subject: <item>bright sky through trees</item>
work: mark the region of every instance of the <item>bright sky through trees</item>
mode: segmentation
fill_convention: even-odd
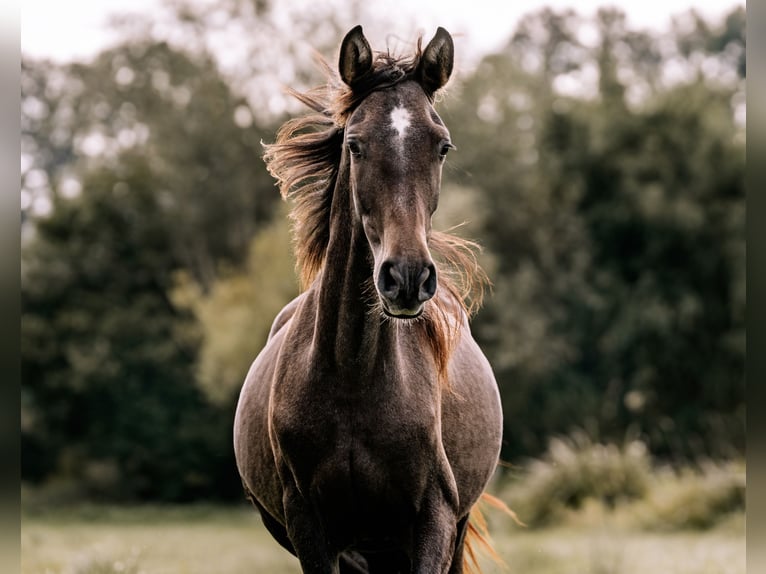
[[[414,20],[423,29],[430,33],[439,24],[449,29],[452,34],[465,36],[466,50],[481,52],[497,49],[508,39],[517,21],[522,15],[547,5],[556,9],[571,7],[585,15],[591,14],[600,6],[611,4],[625,11],[631,25],[663,30],[669,23],[670,17],[694,8],[704,16],[717,18],[742,2],[735,0],[665,0],[661,2],[590,0],[538,0],[498,2],[494,0],[478,0],[468,3],[463,0],[427,0],[416,2],[409,0],[390,0],[381,4],[387,13],[400,12],[403,20]],[[77,0],[74,4],[55,0],[25,0],[21,5],[21,45],[23,53],[30,56],[48,57],[60,61],[90,57],[114,39],[114,33],[105,25],[110,15],[121,12],[133,12],[147,14],[161,13],[161,0]],[[343,0],[333,0],[337,4],[343,7]],[[210,0],[197,0],[202,4]]]

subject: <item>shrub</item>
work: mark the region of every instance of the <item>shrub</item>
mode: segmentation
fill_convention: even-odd
[[[658,476],[655,484],[644,501],[637,505],[636,514],[640,526],[647,529],[665,531],[687,529],[707,529],[715,526],[733,513],[744,511],[746,482],[744,465],[732,463],[705,463],[699,470],[686,469],[679,471],[666,470]]]
[[[562,515],[565,510],[580,508],[587,499],[596,499],[611,508],[620,502],[637,499],[646,494],[650,480],[650,460],[645,445],[637,441],[630,442],[621,448],[616,445],[594,443],[583,433],[577,433],[567,438],[556,438],[551,441],[547,452],[542,458],[531,461],[520,482],[510,487],[507,497],[520,519],[532,527],[547,525]]]

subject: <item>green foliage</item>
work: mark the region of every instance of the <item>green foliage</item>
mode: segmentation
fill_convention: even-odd
[[[189,55],[164,44],[141,39],[104,51],[89,65],[77,64],[56,68],[47,62],[22,62],[22,107],[35,113],[22,115],[22,193],[25,218],[34,218],[34,201],[44,194],[68,196],[83,188],[82,175],[95,167],[116,170],[124,153],[144,158],[150,171],[153,189],[165,211],[171,251],[206,289],[213,283],[219,262],[242,263],[257,222],[267,220],[277,197],[272,182],[259,158],[266,129],[253,123],[253,112],[245,99],[234,95],[209,55]],[[42,177],[48,184],[42,187],[32,185]]]
[[[269,225],[261,228],[252,241],[245,269],[227,272],[216,282],[207,296],[187,278],[181,278],[173,298],[181,305],[191,309],[197,318],[202,331],[203,341],[199,356],[197,380],[210,400],[224,405],[236,397],[251,363],[266,342],[272,322],[283,306],[299,293],[290,248],[290,233],[286,214],[283,209]]]
[[[650,34],[628,30],[623,14],[603,9],[590,24],[597,32],[597,39],[585,45],[576,32],[586,21],[572,12],[542,11],[524,18],[505,51],[485,57],[445,115],[460,152],[450,157],[460,184],[478,190],[486,216],[478,233],[495,261],[493,297],[473,325],[482,347],[487,351],[501,387],[506,420],[503,456],[507,461],[544,452],[548,436],[583,426],[604,439],[618,441],[628,429],[637,430],[652,452],[674,459],[742,454],[744,446],[744,126],[735,119],[744,88],[733,57],[743,46],[743,36],[726,32],[726,41],[711,41],[682,53],[656,41]],[[665,60],[687,68],[671,82]],[[710,76],[714,65],[722,73]],[[733,15],[726,26],[740,21]]]
[[[206,404],[193,382],[193,367],[198,341],[187,333],[192,317],[175,307],[168,299],[173,269],[180,265],[172,254],[162,207],[142,159],[125,158],[119,177],[109,171],[92,172],[84,181],[87,192],[75,200],[61,200],[50,217],[37,223],[35,239],[23,253],[22,335],[22,463],[25,478],[42,480],[53,473],[78,483],[82,494],[117,499],[151,498],[181,500],[205,494],[231,495],[233,489],[220,462],[231,459],[228,426],[218,412]]]
[[[22,473],[25,480],[44,483],[53,497],[82,496],[118,500],[146,499],[179,501],[203,497],[240,498],[231,445],[231,405],[211,404],[195,382],[202,333],[193,314],[170,301],[177,274],[183,271],[205,291],[213,286],[218,269],[243,263],[257,223],[266,221],[278,196],[259,156],[263,126],[255,124],[248,102],[234,94],[206,53],[188,54],[143,37],[111,48],[90,63],[62,66],[24,60],[22,70],[22,208],[24,250],[22,268]]]
[[[591,498],[612,507],[624,501],[644,497],[649,486],[651,469],[649,456],[644,443],[630,442],[624,447],[594,443],[583,433],[578,433],[569,438],[552,438],[548,451],[542,458],[533,460],[528,464],[521,481],[512,488],[508,494],[509,504],[524,523],[532,527],[548,525],[560,519],[566,509],[578,509]]]

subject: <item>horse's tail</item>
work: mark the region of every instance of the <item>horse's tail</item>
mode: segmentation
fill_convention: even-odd
[[[464,546],[463,563],[464,571],[469,574],[481,574],[481,569],[478,558],[479,553],[487,555],[492,561],[504,567],[505,563],[494,548],[489,533],[488,525],[480,506],[486,504],[507,514],[519,525],[524,526],[515,513],[501,500],[487,493],[483,493],[478,501],[473,507],[470,512]]]

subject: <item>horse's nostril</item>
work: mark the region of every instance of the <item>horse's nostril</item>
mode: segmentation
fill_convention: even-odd
[[[418,278],[419,291],[418,292],[418,302],[424,302],[432,298],[436,292],[437,282],[437,278],[435,266],[432,264],[428,264],[421,273]]]
[[[390,299],[394,299],[398,296],[400,288],[403,282],[403,278],[400,272],[392,262],[387,261],[382,264],[379,276],[378,285],[381,294]]]

